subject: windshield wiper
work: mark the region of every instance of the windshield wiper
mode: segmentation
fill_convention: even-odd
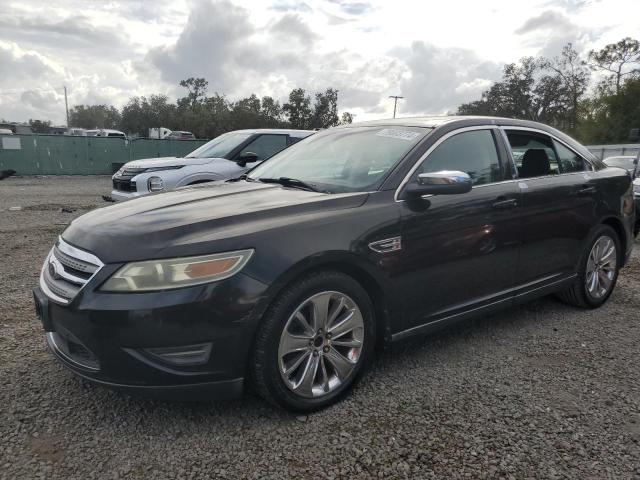
[[[226,180],[226,182],[233,182],[244,181],[242,180],[249,182],[256,182],[257,180],[250,177],[246,173],[237,177]]]
[[[319,191],[316,187],[301,180],[287,177],[271,178],[266,178],[262,177],[257,180],[264,183],[276,183],[286,187],[298,188],[300,189],[317,192]]]

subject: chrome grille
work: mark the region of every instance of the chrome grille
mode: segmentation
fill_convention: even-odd
[[[98,258],[89,253],[71,246],[59,237],[56,244],[47,257],[43,266],[40,277],[40,287],[49,298],[59,303],[66,304],[71,302],[88,281],[99,271],[103,264]]]

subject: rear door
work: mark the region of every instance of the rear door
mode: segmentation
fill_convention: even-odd
[[[500,160],[496,143],[499,130],[489,127],[474,127],[454,132],[444,137],[410,175],[408,183],[415,182],[419,173],[447,170],[465,171],[473,178],[474,186],[469,193],[454,195],[437,195],[414,201],[407,199],[401,200],[402,230],[402,245],[396,280],[404,309],[407,330],[452,317],[484,306],[510,301],[511,294],[508,290],[514,283],[518,249],[518,231],[515,227],[520,194],[516,182],[512,181],[511,169]]]
[[[542,132],[513,128],[504,128],[518,172],[518,185],[522,194],[522,204],[520,210],[520,221],[522,233],[522,242],[517,277],[520,284],[532,289],[536,285],[552,284],[574,273],[585,241],[594,222],[597,192],[593,173],[588,162],[562,142]]]

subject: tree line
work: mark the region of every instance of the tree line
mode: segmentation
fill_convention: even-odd
[[[208,82],[203,78],[191,78],[180,81],[180,86],[186,89],[186,95],[174,103],[165,95],[161,94],[131,98],[120,110],[108,105],[76,105],[69,112],[70,126],[90,129],[99,128],[117,129],[127,133],[144,137],[148,135],[149,127],[164,127],[174,130],[191,131],[197,138],[213,138],[227,131],[249,128],[284,128],[307,129],[325,128],[352,122],[353,116],[347,112],[338,117],[338,90],[333,88],[317,93],[312,98],[303,88],[295,88],[290,92],[288,102],[283,104],[269,96],[258,97],[254,94],[233,102],[217,92],[208,97]],[[41,128],[41,124],[34,124],[32,120],[32,127]]]
[[[593,50],[582,58],[569,42],[558,57],[527,57],[504,66],[502,78],[483,93],[480,99],[459,106],[456,113],[460,115],[489,115],[538,121],[559,128],[586,144],[639,141],[630,137],[630,130],[640,128],[640,41],[630,38],[625,38],[600,50]],[[245,128],[296,128],[305,129],[324,128],[352,122],[353,116],[347,112],[338,117],[338,90],[330,88],[311,96],[302,88],[293,89],[284,105],[268,95],[261,98],[253,95],[233,102],[217,92],[208,97],[208,82],[202,78],[189,78],[179,82],[187,94],[174,103],[161,94],[131,98],[121,110],[109,105],[76,105],[69,112],[70,126],[85,128],[112,128],[140,136],[147,136],[149,128],[162,126],[170,129],[191,131],[199,138],[212,138],[227,131]],[[46,132],[51,123],[32,119],[30,123],[34,132]],[[592,75],[599,71],[599,81],[593,86]]]
[[[618,42],[607,45],[603,49],[590,51],[583,59],[570,43],[565,46],[560,55],[552,59],[525,57],[518,62],[504,65],[502,78],[483,93],[480,99],[460,106],[456,112],[461,115],[489,115],[538,121],[556,127],[586,144],[622,143],[639,139],[630,137],[630,131],[640,127],[640,42],[631,38],[625,38]],[[600,72],[600,79],[590,92],[591,77],[593,72]]]

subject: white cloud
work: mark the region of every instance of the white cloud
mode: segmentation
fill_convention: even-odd
[[[476,98],[500,75],[502,65],[528,55],[556,55],[568,40],[584,52],[627,36],[640,37],[634,0],[587,1],[579,0],[538,0],[524,8],[520,2],[496,0],[490,4],[470,0],[437,4],[404,0],[389,1],[379,0],[155,0],[151,2],[139,0],[72,0],[44,3],[38,0],[8,0],[0,13],[0,117],[15,120],[38,118],[64,122],[62,86],[67,84],[70,103],[110,103],[120,107],[130,96],[164,93],[174,97],[182,94],[177,81],[190,76],[202,76],[208,79],[211,90],[235,98],[253,93],[284,99],[292,88],[301,86],[311,93],[333,87],[340,89],[340,106],[357,114],[357,120],[389,116],[393,107],[388,95],[399,94],[407,98],[398,105],[400,114],[440,113],[453,110],[462,102]]]

